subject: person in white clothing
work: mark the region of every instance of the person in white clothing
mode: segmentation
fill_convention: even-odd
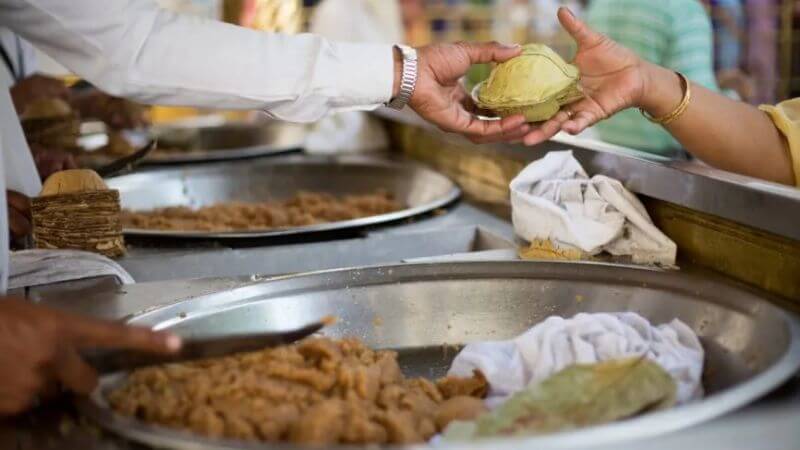
[[[473,63],[501,62],[519,54],[520,48],[493,43],[436,45],[417,49],[416,65],[412,49],[384,44],[334,43],[318,36],[270,34],[169,12],[146,0],[0,0],[0,26],[7,27],[77,74],[109,94],[130,98],[145,103],[231,109],[259,109],[277,119],[310,123],[333,111],[373,109],[388,102],[401,107],[405,102],[421,116],[446,131],[462,133],[477,142],[519,139],[530,130],[521,115],[497,121],[481,121],[474,113],[458,80]],[[170,351],[180,346],[179,340],[173,336],[61,314],[23,302],[5,299],[0,301],[0,409],[0,414],[12,414],[28,408],[43,391],[58,383],[75,392],[86,393],[95,385],[95,372],[78,357],[77,348],[84,346],[121,346],[153,351]],[[30,153],[12,151],[24,142],[7,90],[0,91],[0,137],[7,181],[38,183]],[[8,254],[0,254],[0,289],[5,287],[8,271]],[[0,227],[0,251],[8,252],[7,227]]]
[[[75,92],[67,87],[61,80],[37,73],[38,63],[34,46],[7,28],[0,28],[0,71],[5,70],[9,81],[11,97],[17,114],[21,115],[32,102],[45,98],[58,98],[70,102],[72,107],[84,117],[101,119],[113,128],[132,128],[143,124],[143,119],[136,108],[127,108],[123,99],[113,98],[91,87]],[[78,168],[77,163],[71,154],[61,149],[45,147],[36,143],[28,143],[28,146],[15,146],[10,152],[31,152],[40,179],[44,180],[56,171]],[[31,231],[28,195],[12,190],[6,190],[6,196],[8,207],[8,223],[13,243],[22,243]],[[31,183],[29,189],[35,190],[38,185]]]
[[[398,2],[394,0],[324,0],[315,7],[309,26],[311,33],[342,42],[395,43],[404,41],[401,13]],[[310,153],[349,153],[364,152],[385,149],[388,145],[388,136],[380,120],[363,111],[348,111],[330,115],[313,124],[305,143],[305,150]]]

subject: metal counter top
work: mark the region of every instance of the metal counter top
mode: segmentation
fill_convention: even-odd
[[[671,160],[655,155],[579,137],[560,133],[549,141],[533,147],[503,144],[475,146],[476,151],[492,151],[512,159],[528,162],[541,158],[549,151],[571,149],[589,174],[599,173],[618,179],[634,192],[734,221],[800,241],[800,190],[790,187],[716,169],[696,161]],[[393,111],[384,108],[376,112],[383,118],[430,130],[436,129],[410,111]],[[464,137],[435,131],[446,141],[472,146]]]
[[[701,448],[705,450],[731,450],[756,448],[770,450],[788,450],[800,447],[800,376],[764,399],[737,412],[705,424],[642,442],[635,441],[609,447],[590,447],[602,450],[640,450],[644,444],[650,449]],[[121,286],[108,279],[98,279],[33,289],[30,296],[50,306],[108,318],[119,318],[163,304],[233,288],[260,278],[249,276],[228,276],[199,280],[157,281]],[[139,450],[144,448],[102,432],[77,417],[69,402],[65,401],[10,421],[0,422],[0,449],[31,450],[37,449]],[[412,224],[378,229],[368,233],[363,239],[375,238],[384,239],[396,234],[423,233],[442,228],[461,227],[468,225],[479,226],[498,236],[511,239],[510,224],[463,203],[456,206],[447,214],[421,220]],[[207,253],[221,262],[238,260],[242,263],[237,270],[247,270],[251,273],[260,273],[254,263],[276,253],[286,255],[292,244],[269,247],[258,247],[250,249],[210,249]],[[178,248],[165,249],[148,249],[139,255],[166,259],[167,263],[175,258],[189,258],[190,250]],[[360,245],[342,240],[302,244],[309,249],[330,249],[334,246]],[[201,260],[195,259],[195,264],[203,264]]]

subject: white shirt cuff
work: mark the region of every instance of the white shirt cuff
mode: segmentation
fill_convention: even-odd
[[[332,43],[333,53],[338,56],[341,66],[329,75],[335,78],[340,92],[339,99],[335,104],[336,109],[371,109],[387,102],[391,99],[394,79],[393,45],[374,44]]]

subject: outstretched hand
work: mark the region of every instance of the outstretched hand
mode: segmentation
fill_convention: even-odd
[[[576,41],[578,48],[573,64],[577,66],[581,73],[580,85],[586,97],[574,103],[566,106],[552,118],[525,136],[523,142],[527,145],[533,145],[543,142],[562,130],[571,134],[578,134],[590,126],[624,109],[639,105],[646,90],[647,79],[644,67],[646,63],[630,50],[588,27],[585,23],[578,19],[567,8],[561,7],[558,12],[558,18],[563,27]]]
[[[520,54],[521,50],[520,46],[508,46],[494,43],[470,43],[440,44],[423,47],[418,50],[419,66],[417,83],[409,104],[419,115],[444,131],[462,134],[474,142],[511,141],[520,139],[531,130],[522,115],[508,117],[501,120],[483,120],[478,117],[476,107],[460,82],[472,64],[503,62]]]

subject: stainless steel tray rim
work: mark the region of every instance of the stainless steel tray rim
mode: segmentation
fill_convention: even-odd
[[[339,230],[363,228],[380,224],[393,222],[421,215],[444,207],[454,202],[461,196],[462,192],[458,185],[446,176],[417,163],[408,161],[389,161],[373,157],[357,156],[323,156],[293,155],[257,162],[255,167],[309,166],[330,165],[343,168],[351,167],[363,169],[378,168],[407,173],[417,173],[434,178],[445,185],[447,189],[435,198],[418,205],[406,207],[398,211],[350,220],[324,223],[300,227],[272,228],[253,230],[219,231],[199,231],[155,230],[135,228],[124,228],[123,233],[129,236],[198,239],[234,239],[296,236],[309,233],[321,233]],[[124,198],[124,185],[142,183],[150,177],[162,175],[167,172],[175,172],[177,179],[185,180],[191,177],[204,176],[212,176],[220,173],[218,165],[211,164],[202,166],[174,169],[163,168],[148,172],[109,178],[109,186],[113,189],[119,189]],[[232,171],[250,168],[252,163],[239,161],[221,163]]]
[[[278,156],[294,152],[299,152],[303,149],[301,145],[271,146],[266,145],[264,146],[257,146],[199,152],[188,152],[181,154],[158,154],[150,155],[142,161],[143,165],[153,166],[162,165],[173,165],[182,164],[243,159],[257,157]]]
[[[287,236],[313,232],[320,232],[336,230],[344,228],[359,228],[401,220],[426,213],[432,210],[444,207],[458,199],[461,195],[461,188],[455,187],[445,197],[422,206],[407,208],[399,211],[350,220],[323,223],[310,226],[256,230],[248,232],[241,231],[219,232],[195,232],[163,230],[163,231],[132,228],[126,228],[122,231],[126,234],[140,236],[153,236],[197,238],[249,238],[263,236]]]
[[[169,153],[154,153],[142,162],[148,165],[170,165],[218,161],[232,161],[259,156],[276,156],[294,151],[299,151],[304,147],[307,131],[304,125],[285,122],[275,122],[257,123],[233,121],[226,121],[222,123],[194,125],[186,124],[156,126],[152,129],[150,134],[157,139],[171,132],[193,133],[224,132],[237,131],[250,132],[257,130],[275,133],[271,137],[281,136],[273,142],[254,143],[231,147],[189,150]]]
[[[647,438],[674,431],[709,420],[737,409],[761,397],[797,373],[800,368],[800,322],[796,316],[766,302],[758,308],[767,308],[782,318],[788,335],[788,347],[781,357],[762,372],[745,381],[698,401],[665,411],[650,413],[644,416],[601,426],[543,436],[480,440],[467,443],[437,443],[433,446],[424,444],[407,447],[381,447],[386,448],[472,448],[501,449],[534,448],[538,449],[581,448],[611,444],[626,440]],[[546,278],[575,266],[620,272],[619,281],[627,280],[635,274],[672,277],[675,273],[632,266],[602,263],[548,262],[523,261],[481,262],[400,264],[320,271],[303,274],[280,276],[256,282],[226,292],[222,300],[217,293],[193,298],[191,302],[212,302],[208,305],[215,311],[235,308],[250,300],[266,301],[311,290],[335,289],[338,285],[372,279],[373,283],[359,284],[357,287],[405,281],[413,272],[418,274],[416,280],[455,279],[489,278],[503,276],[507,278]],[[234,449],[309,448],[286,445],[253,444],[232,440],[219,440],[204,438],[162,427],[145,424],[100,408],[89,401],[82,401],[79,406],[83,412],[112,429],[147,443],[175,448]],[[175,317],[184,302],[177,302],[155,310],[136,315],[131,322],[140,324],[163,323],[164,318]],[[288,289],[288,285],[300,281],[300,286],[295,289]],[[481,268],[492,266],[495,272],[489,273]],[[194,444],[187,446],[186,437],[190,436]],[[720,285],[724,288],[735,289],[739,286]],[[337,446],[342,449],[366,447]],[[100,394],[98,389],[93,396]]]

